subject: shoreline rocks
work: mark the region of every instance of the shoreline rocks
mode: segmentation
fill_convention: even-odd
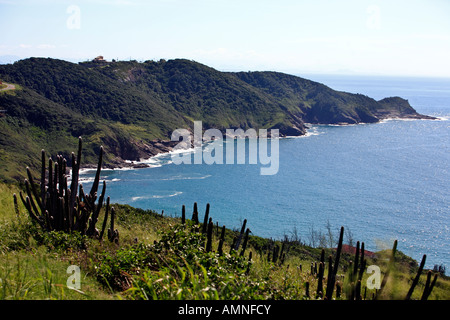
[[[180,141],[175,141],[159,139],[148,141],[131,142],[136,149],[138,159],[133,160],[127,159],[117,156],[114,159],[103,165],[104,168],[111,169],[122,169],[127,168],[138,169],[151,167],[150,164],[142,162],[143,159],[149,159],[161,153],[169,153]],[[338,122],[340,123],[305,123],[303,128],[298,128],[294,125],[291,129],[286,127],[280,128],[271,128],[274,129],[280,129],[280,138],[300,136],[306,135],[310,125],[335,125],[342,126],[362,124],[362,123]],[[370,122],[373,123],[378,123],[385,120],[438,120],[440,119],[432,116],[424,115],[418,113],[404,114],[390,112],[382,113],[380,112],[377,116],[379,117],[377,122]],[[96,164],[85,164],[82,169],[96,169]],[[268,138],[270,138],[270,129],[268,129]],[[226,135],[224,135],[223,139],[226,139]]]

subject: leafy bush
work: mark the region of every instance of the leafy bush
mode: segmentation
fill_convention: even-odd
[[[153,251],[158,259],[159,267],[155,270],[147,270],[141,275],[134,276],[133,287],[128,290],[129,298],[140,299],[236,299],[264,298],[264,283],[257,283],[251,280],[247,275],[249,264],[246,258],[234,252],[220,256],[213,252],[205,252],[205,235],[197,232],[188,226],[178,225],[163,235],[160,241],[153,246]]]
[[[73,232],[69,233],[61,231],[50,231],[41,234],[41,243],[45,245],[49,250],[62,252],[67,251],[73,249],[78,250],[82,250],[87,248],[89,241],[88,237],[77,232]]]
[[[266,281],[260,281],[256,282],[248,277],[249,265],[247,258],[233,251],[222,255],[204,250],[206,238],[204,234],[197,231],[198,226],[188,223],[188,225],[177,225],[162,234],[160,240],[152,245],[136,244],[121,248],[114,253],[107,253],[100,257],[96,270],[97,278],[114,289],[127,290],[125,294],[130,299],[248,299],[260,298],[264,299],[272,296],[271,291],[267,289]]]
[[[9,251],[20,250],[26,249],[31,247],[31,243],[37,238],[39,239],[39,229],[33,224],[29,221],[23,221],[23,219],[19,219],[19,221],[6,222],[0,225],[0,253],[4,253]]]
[[[139,274],[141,268],[151,267],[153,261],[150,246],[142,244],[125,246],[112,253],[108,252],[98,257],[98,261],[94,267],[97,278],[100,282],[108,286],[112,289],[116,289],[123,290],[131,286],[130,280],[131,278],[130,274]]]

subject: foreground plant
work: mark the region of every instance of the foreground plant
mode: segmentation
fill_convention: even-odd
[[[209,248],[208,241],[205,247],[206,235],[197,231],[198,225],[194,222],[186,225],[177,225],[163,235],[160,241],[147,248],[148,252],[146,256],[152,258],[145,261],[147,269],[132,278],[132,285],[127,291],[127,297],[133,299],[167,300],[172,299],[266,299],[271,297],[271,292],[264,280],[256,282],[248,276],[249,260],[236,250],[220,255]]]
[[[63,156],[58,155],[55,162],[49,157],[47,166],[45,151],[42,150],[40,186],[39,191],[28,166],[27,171],[28,179],[25,179],[26,197],[20,191],[20,197],[31,218],[35,222],[45,231],[77,232],[90,237],[102,239],[106,226],[109,213],[111,212],[110,225],[108,232],[109,241],[118,241],[119,233],[114,228],[114,208],[110,208],[108,196],[106,202],[105,215],[101,231],[95,228],[105,199],[106,183],[103,181],[103,187],[99,198],[97,192],[99,187],[101,170],[103,158],[103,148],[101,146],[95,178],[89,194],[85,193],[82,184],[79,184],[79,172],[81,163],[82,141],[80,136],[77,155],[72,153],[72,165],[71,174],[68,174],[67,161]],[[18,214],[17,197],[14,193],[14,202]],[[71,177],[70,186],[67,180]]]

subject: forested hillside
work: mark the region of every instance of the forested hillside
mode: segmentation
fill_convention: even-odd
[[[385,99],[379,102],[365,96],[335,91],[325,85],[298,77],[277,72],[247,72],[235,73],[221,72],[196,62],[182,59],[139,62],[134,61],[97,63],[89,62],[76,64],[61,60],[46,58],[29,58],[10,65],[0,65],[0,80],[16,85],[16,90],[0,91],[0,110],[5,110],[0,116],[0,179],[9,181],[18,179],[25,166],[36,167],[40,150],[44,148],[50,155],[63,154],[70,159],[68,152],[76,148],[78,137],[83,136],[85,146],[83,163],[95,163],[100,145],[105,147],[107,165],[120,165],[125,160],[136,160],[153,155],[170,147],[162,141],[170,139],[171,132],[178,128],[192,128],[194,121],[203,121],[203,129],[214,128],[222,130],[229,128],[278,128],[281,135],[303,135],[307,131],[304,123],[345,124],[378,121],[389,116],[406,117],[420,117],[405,99],[397,98]]]

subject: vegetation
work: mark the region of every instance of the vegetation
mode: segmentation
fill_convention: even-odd
[[[174,128],[192,126],[192,119],[204,121],[205,127],[280,128],[284,134],[304,133],[303,120],[326,121],[376,121],[376,108],[389,109],[389,99],[380,104],[365,97],[336,92],[322,85],[300,78],[274,73],[223,73],[194,62],[183,60],[138,63],[134,61],[103,64],[99,68],[90,64],[74,64],[52,59],[27,59],[9,66],[0,66],[0,78],[17,85],[16,89],[0,93],[0,109],[7,109],[6,116],[0,117],[0,175],[4,182],[0,182],[0,299],[273,299],[350,299],[450,299],[450,282],[442,268],[424,271],[425,257],[420,264],[396,250],[379,252],[373,257],[365,256],[364,244],[357,242],[355,255],[343,251],[344,228],[340,230],[337,246],[319,247],[306,245],[297,238],[267,239],[252,235],[245,219],[239,231],[213,224],[213,207],[208,204],[203,217],[195,202],[190,219],[183,205],[181,218],[167,217],[154,211],[137,209],[126,205],[110,204],[105,183],[99,196],[100,171],[103,164],[125,159],[135,159],[142,155],[144,142],[157,138],[166,138]],[[97,176],[90,192],[86,194],[77,178],[81,162],[97,164]],[[365,271],[368,265],[379,265],[383,274],[380,291],[367,287],[368,275]],[[74,265],[81,269],[81,288],[73,288],[67,285],[69,267]],[[108,241],[102,240],[109,218]],[[392,99],[393,103],[404,108],[403,101]],[[85,137],[81,155],[81,132]],[[30,156],[41,152],[40,160]],[[77,155],[71,153],[78,143]],[[413,112],[409,106],[401,112]]]
[[[407,101],[398,97],[377,101],[367,96],[360,94],[352,94],[344,92],[334,91],[322,84],[290,75],[273,72],[240,72],[235,75],[247,83],[267,93],[277,97],[282,100],[285,105],[286,110],[295,114],[299,114],[303,121],[307,123],[332,124],[343,124],[370,123],[377,122],[381,119],[391,116],[413,116],[417,114],[411,107]]]
[[[21,207],[19,218],[13,215],[2,222],[0,233],[0,299],[216,299],[323,299],[327,298],[336,299],[367,299],[405,299],[419,268],[416,262],[397,251],[392,265],[385,259],[392,255],[390,250],[378,253],[375,258],[366,258],[366,265],[379,265],[384,275],[390,270],[381,294],[366,287],[368,274],[363,271],[359,289],[355,291],[350,278],[354,271],[350,263],[355,260],[354,255],[341,252],[340,262],[336,265],[337,252],[331,248],[315,248],[289,241],[275,241],[249,235],[246,250],[242,251],[244,240],[237,250],[232,249],[232,239],[241,235],[239,231],[227,229],[222,256],[218,252],[222,228],[213,228],[211,251],[206,250],[208,235],[202,232],[202,223],[197,224],[187,217],[183,225],[180,218],[164,217],[153,211],[140,210],[128,206],[115,204],[117,215],[117,227],[121,235],[120,243],[99,241],[75,232],[67,233],[60,231],[45,232],[27,216]],[[427,299],[450,299],[450,280],[444,275],[440,275]],[[81,289],[77,291],[67,288],[67,268],[71,265],[79,265],[82,273]],[[428,273],[421,272],[410,299],[421,299],[428,282]],[[329,269],[333,271],[337,265],[334,290],[327,295]],[[320,262],[321,252],[332,257],[333,269]],[[314,265],[319,262],[321,266],[318,273]],[[273,255],[276,246],[281,254]],[[320,290],[319,279],[323,279]]]
[[[82,141],[80,137],[78,153],[72,155],[71,186],[67,183],[66,160],[59,156],[54,166],[50,158],[47,173],[45,153],[42,149],[42,164],[40,184],[36,184],[31,171],[27,169],[28,178],[22,186],[1,184],[0,265],[0,299],[122,299],[143,300],[194,299],[242,299],[246,300],[289,299],[359,300],[374,299],[450,299],[450,280],[440,272],[428,271],[424,276],[425,255],[419,267],[416,262],[397,251],[397,242],[391,252],[381,252],[370,258],[365,256],[364,243],[357,242],[355,255],[343,251],[344,227],[340,230],[337,248],[313,248],[302,243],[295,237],[277,241],[251,235],[245,219],[240,230],[231,230],[214,224],[210,211],[211,207],[207,204],[202,224],[197,202],[193,207],[191,220],[186,215],[186,206],[182,207],[181,218],[166,217],[153,211],[136,209],[129,206],[116,204],[110,207],[109,198],[104,206],[106,184],[96,205],[97,190],[102,162],[102,150],[99,158],[96,178],[90,193],[85,195],[82,185],[78,185],[78,172],[80,163]],[[385,270],[380,290],[374,290],[367,279],[366,266],[374,264]],[[75,265],[82,271],[82,284],[77,288],[68,285],[67,269]],[[106,242],[101,241],[110,212],[111,225]],[[100,232],[95,227],[97,222],[103,226]],[[20,193],[21,203],[17,201],[16,193]],[[328,265],[324,259],[328,255]]]
[[[136,160],[149,156],[152,151],[150,146],[155,139],[170,139],[171,133],[177,128],[192,128],[194,120],[202,121],[205,129],[214,127],[220,130],[231,128],[278,128],[282,135],[300,135],[305,133],[305,123],[344,123],[375,122],[393,112],[397,116],[417,115],[407,101],[399,98],[385,99],[379,102],[365,96],[335,91],[321,84],[294,76],[272,72],[230,73],[220,72],[199,63],[182,59],[138,62],[86,63],[76,64],[56,59],[30,58],[8,65],[0,65],[0,79],[15,85],[17,90],[0,91],[0,110],[6,110],[6,114],[0,113],[0,162],[0,180],[11,182],[26,178],[19,169],[19,164],[24,163],[32,169],[40,169],[40,161],[26,155],[37,153],[43,148],[54,157],[59,154],[70,160],[71,151],[77,146],[79,135],[84,137],[83,163],[95,164],[100,152],[98,146],[102,145],[105,150],[104,164],[117,165],[126,160]]]
[[[70,176],[71,182],[69,187],[67,169],[67,160],[59,155],[54,164],[51,157],[48,162],[48,170],[46,170],[46,153],[42,149],[40,187],[38,192],[34,179],[28,166],[27,173],[28,179],[25,179],[26,197],[20,191],[20,197],[32,220],[38,224],[44,231],[63,231],[67,233],[75,232],[102,240],[110,210],[109,196],[106,201],[105,218],[100,232],[96,227],[105,197],[106,185],[105,181],[99,198],[97,192],[99,186],[103,155],[103,148],[101,147],[95,179],[90,192],[85,194],[82,184],[78,185],[81,162],[82,140],[80,136],[77,157],[73,152],[71,162],[72,168]],[[111,225],[108,231],[108,240],[113,241],[118,241],[119,233],[114,228],[115,211],[112,207],[110,217]],[[18,210],[17,194],[13,194],[14,200],[16,210]],[[98,198],[98,204],[94,203]]]

